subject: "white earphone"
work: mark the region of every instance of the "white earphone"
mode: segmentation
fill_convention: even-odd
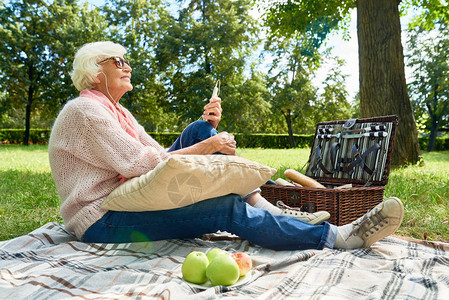
[[[117,103],[117,102],[111,95],[108,88],[108,80],[106,74],[103,72],[101,71],[99,72],[105,76],[105,84],[107,92],[111,99],[113,100],[115,106]]]

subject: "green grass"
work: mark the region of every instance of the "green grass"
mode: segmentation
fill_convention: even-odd
[[[0,240],[10,239],[27,233],[48,222],[62,222],[59,213],[59,198],[51,176],[48,158],[47,147],[35,145],[26,147],[18,145],[0,145]],[[391,170],[390,179],[385,191],[385,197],[398,196],[404,203],[406,211],[403,223],[397,234],[421,239],[436,240],[449,242],[449,226],[448,222],[449,214],[449,151],[442,152],[423,153],[425,166],[413,166]],[[237,155],[271,166],[279,171],[272,178],[280,177],[284,170],[290,168],[302,170],[310,153],[310,149],[288,149],[284,150],[260,149],[238,149]]]
[[[424,161],[424,166],[412,166],[405,168],[396,169],[392,171],[385,192],[386,196],[396,196],[403,201],[405,209],[405,214],[403,223],[398,234],[424,239],[433,240],[439,240],[449,242],[449,226],[448,222],[449,214],[449,151],[423,153]]]
[[[63,222],[59,215],[59,206],[60,202],[53,181],[50,170],[48,159],[47,147],[35,145],[26,147],[17,145],[0,145],[0,196],[0,240],[10,239],[28,233],[33,230],[48,222]]]
[[[260,163],[271,167],[277,170],[276,174],[271,178],[276,179],[281,177],[285,170],[290,168],[295,169],[300,171],[304,169],[305,173],[306,164],[310,153],[310,149],[238,149],[237,155]]]

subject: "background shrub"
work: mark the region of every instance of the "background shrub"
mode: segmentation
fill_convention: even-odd
[[[255,148],[278,149],[286,149],[291,148],[288,134],[265,134],[257,133],[253,134],[243,133],[234,133],[238,148]],[[23,140],[25,129],[0,129],[0,143],[21,144]],[[179,132],[148,132],[158,143],[165,147],[168,147],[172,145],[180,134]],[[50,136],[51,129],[31,129],[29,141],[33,144],[47,144]],[[308,135],[294,135],[295,142],[297,148],[309,148],[312,146],[314,135],[310,134]],[[437,137],[435,147],[435,151],[440,151],[449,150],[449,137]],[[428,137],[420,137],[419,141],[422,151],[426,151],[428,144]]]

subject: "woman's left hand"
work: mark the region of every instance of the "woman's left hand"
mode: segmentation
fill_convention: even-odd
[[[203,120],[207,121],[209,123],[216,129],[221,119],[222,112],[221,103],[221,98],[217,97],[212,97],[207,105],[204,106],[204,112],[202,116]]]

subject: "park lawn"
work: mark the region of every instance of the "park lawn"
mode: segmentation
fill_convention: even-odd
[[[48,222],[62,222],[59,212],[59,198],[52,179],[48,159],[47,146],[38,145],[26,146],[0,144],[0,240],[6,240],[26,234]],[[405,210],[405,217],[402,225],[396,234],[416,238],[449,242],[449,227],[448,223],[449,211],[449,151],[423,153],[424,166],[417,165],[391,170],[390,179],[385,191],[385,197],[394,196],[398,197],[404,202]],[[272,167],[279,171],[272,178],[282,177],[283,171],[288,168],[303,170],[311,149],[238,149],[238,155]]]

